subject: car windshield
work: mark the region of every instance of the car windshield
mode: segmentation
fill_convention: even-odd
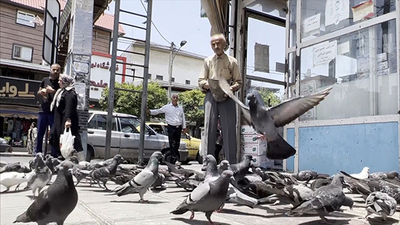
[[[140,133],[140,120],[136,118],[132,117],[120,117],[121,129],[122,132],[129,133]],[[150,129],[151,131],[153,130],[146,125],[145,126],[145,132],[148,133]]]

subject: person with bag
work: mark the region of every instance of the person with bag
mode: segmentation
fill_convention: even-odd
[[[83,150],[79,131],[79,120],[78,116],[77,107],[78,102],[77,95],[73,86],[74,80],[70,75],[60,74],[59,81],[60,89],[55,93],[54,98],[51,104],[51,108],[54,113],[54,125],[51,131],[50,140],[51,145],[53,145],[56,150],[56,154],[53,155],[53,157],[57,157],[61,156],[60,147],[60,136],[66,131],[70,130],[71,134],[76,137],[73,140],[73,146],[77,154],[79,162],[84,160]]]

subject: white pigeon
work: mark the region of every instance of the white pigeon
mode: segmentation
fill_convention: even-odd
[[[353,177],[359,179],[367,179],[369,176],[369,169],[368,167],[364,167],[360,173],[354,174],[349,174]]]
[[[27,173],[21,173],[13,171],[9,171],[11,172],[5,172],[0,174],[0,184],[6,187],[6,190],[2,192],[6,192],[9,191],[10,187],[17,185],[15,189],[16,190],[18,189],[19,185],[25,182],[27,182],[29,177]]]
[[[119,196],[120,196],[132,193],[139,193],[140,198],[140,202],[147,202],[142,198],[147,191],[153,184],[158,178],[158,172],[159,162],[163,157],[161,152],[157,151],[152,154],[146,167],[137,175],[133,179],[126,183],[122,185],[117,187],[114,191]]]

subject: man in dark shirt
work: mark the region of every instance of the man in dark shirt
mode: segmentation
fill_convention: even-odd
[[[59,64],[51,64],[50,76],[43,79],[41,83],[40,87],[37,93],[39,99],[41,103],[40,111],[38,117],[38,131],[37,142],[36,146],[35,153],[42,152],[42,148],[43,138],[45,133],[48,126],[52,127],[53,125],[54,118],[53,114],[50,109],[50,105],[53,99],[55,93],[60,87],[58,82],[59,78],[60,71],[61,69]],[[52,147],[52,154],[54,150]]]

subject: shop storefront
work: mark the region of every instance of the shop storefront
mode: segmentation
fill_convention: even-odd
[[[285,130],[286,138],[297,150],[297,154],[286,162],[286,169],[293,171],[311,169],[321,172],[333,174],[340,170],[352,172],[360,171],[365,166],[370,167],[371,171],[390,171],[399,169],[399,75],[399,38],[400,18],[399,1],[389,0],[290,0],[288,2],[286,59],[288,63],[287,80],[288,86],[286,90],[289,98],[316,92],[329,87],[333,87],[332,91],[322,103],[305,114],[298,121],[287,126]]]
[[[36,97],[36,93],[40,85],[40,81],[1,76],[0,77],[0,122],[1,126],[0,133],[0,137],[9,137],[11,143],[15,146],[25,146],[26,142],[28,130],[32,122],[36,121],[39,108]]]

